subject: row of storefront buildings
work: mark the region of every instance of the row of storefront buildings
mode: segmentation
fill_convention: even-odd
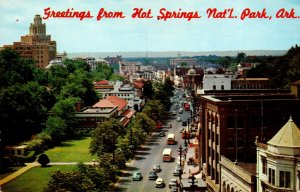
[[[208,187],[208,191],[224,192],[287,191],[300,191],[300,105],[299,92],[300,80],[292,84],[291,90],[253,89],[209,90],[205,90],[194,95],[195,111],[198,120],[195,124],[197,127],[197,138],[198,142],[195,148],[195,158],[198,159],[199,169]]]

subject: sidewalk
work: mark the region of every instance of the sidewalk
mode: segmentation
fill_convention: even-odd
[[[6,183],[19,176],[25,172],[32,168],[40,165],[39,163],[35,162],[33,163],[27,163],[25,164],[26,166],[11,174],[1,180],[0,181],[0,186],[1,186]]]
[[[186,158],[184,162],[184,166],[183,171],[182,178],[188,178],[193,175],[197,178],[201,178],[201,176],[200,169],[198,164],[196,165],[188,165],[189,158],[194,158],[195,150],[194,152],[195,148],[196,147],[191,146],[191,144],[187,146],[188,148],[187,155],[186,153]],[[191,138],[190,143],[193,143],[193,139],[192,140]]]

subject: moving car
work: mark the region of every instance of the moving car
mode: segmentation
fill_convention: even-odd
[[[172,178],[170,181],[168,186],[170,187],[168,188],[176,187],[177,188],[179,184],[178,180],[176,178]]]
[[[156,172],[155,171],[151,171],[151,173],[150,171],[148,176],[149,180],[154,180],[158,178],[156,177],[158,177]]]
[[[165,187],[165,183],[163,179],[161,178],[157,178],[156,181],[156,187],[162,188]]]
[[[162,171],[161,170],[161,166],[158,164],[156,164],[155,166],[154,164],[153,171],[158,172]]]
[[[133,173],[132,180],[134,181],[138,181],[142,180],[142,175],[140,171],[136,171]]]
[[[178,122],[182,121],[181,117],[177,117],[177,120]]]

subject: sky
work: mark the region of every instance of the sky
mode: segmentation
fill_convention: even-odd
[[[291,19],[287,18],[282,19],[276,18],[276,13],[282,8],[290,12],[293,8],[296,16],[300,15],[300,0],[295,0],[0,0],[0,47],[20,40],[20,36],[29,34],[29,26],[33,21],[34,15],[39,14],[45,18],[44,9],[49,8],[54,11],[65,11],[72,8],[76,11],[90,11],[93,18],[80,20],[76,18],[55,18],[43,19],[43,23],[46,23],[47,32],[57,43],[57,48],[59,52],[65,51],[69,53],[76,52],[93,52],[170,51],[223,51],[246,50],[287,50],[292,46],[300,43],[300,18]],[[197,11],[201,18],[188,21],[184,19],[170,19],[163,21],[156,18],[162,8],[172,11]],[[233,8],[236,19],[226,19],[208,18],[206,11],[210,8],[216,8],[220,12],[226,9]],[[241,14],[247,8],[255,12],[265,10],[272,19],[240,19]],[[118,18],[112,19],[104,18],[97,22],[96,18],[101,7],[107,11],[122,12],[127,17],[122,19]],[[134,8],[142,8],[147,11],[151,9],[153,19],[135,19],[131,17]]]

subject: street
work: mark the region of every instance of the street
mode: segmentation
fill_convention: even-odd
[[[175,178],[179,180],[179,177],[172,176],[174,169],[177,164],[178,151],[180,144],[184,149],[184,141],[181,137],[181,133],[179,131],[182,127],[182,121],[179,122],[176,120],[179,115],[183,121],[187,121],[190,116],[190,111],[183,111],[182,115],[178,113],[179,108],[183,106],[181,105],[175,109],[175,103],[179,103],[178,98],[173,104],[170,110],[171,113],[174,109],[177,113],[177,115],[171,115],[171,119],[170,119],[164,124],[171,123],[173,128],[164,127],[163,129],[166,133],[164,137],[160,137],[157,133],[154,133],[140,149],[136,151],[136,154],[134,158],[128,165],[128,167],[122,178],[120,178],[120,182],[121,186],[125,188],[128,192],[145,191],[170,191],[168,184],[171,178]],[[160,164],[162,169],[157,175],[162,178],[166,184],[164,188],[155,188],[155,180],[149,180],[148,177],[149,172],[152,171],[154,165]],[[164,148],[171,148],[172,152],[173,160],[170,162],[162,162],[162,153]],[[167,145],[167,137],[168,133],[175,133],[176,143],[175,145]],[[141,181],[132,181],[132,176],[133,172],[139,170],[141,171],[143,178]],[[185,100],[182,96],[182,92],[179,93],[181,99]]]

